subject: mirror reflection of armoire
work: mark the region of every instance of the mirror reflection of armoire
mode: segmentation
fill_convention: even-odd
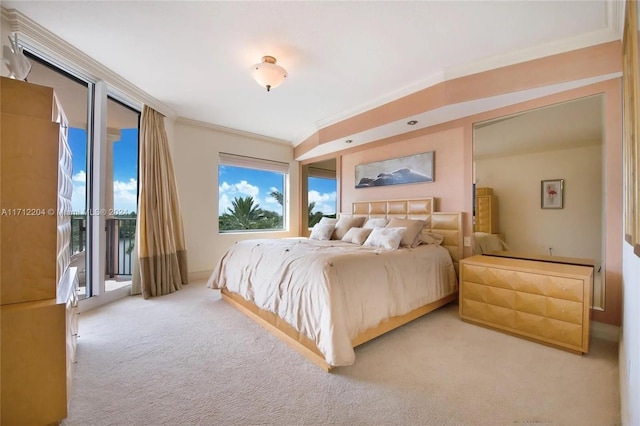
[[[71,153],[68,146],[66,119],[52,88],[1,77],[0,204],[0,300],[1,322],[0,345],[2,349],[1,376],[1,424],[11,425],[24,424],[34,425],[55,424],[67,416],[68,401],[77,332],[77,281],[75,268],[69,267],[71,231],[70,220],[72,185]]]
[[[475,192],[475,218],[474,231],[495,234],[499,233],[498,216],[498,198],[493,193],[493,189],[488,187],[476,187]]]

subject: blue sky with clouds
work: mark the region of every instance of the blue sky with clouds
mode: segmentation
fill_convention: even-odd
[[[113,177],[114,209],[126,212],[137,212],[137,187],[138,129],[122,129],[120,140],[113,143]],[[70,128],[68,141],[72,152],[73,166],[73,185],[72,208],[73,212],[81,212],[85,211],[87,168],[87,137],[85,129]]]
[[[273,189],[284,193],[284,181],[279,173],[228,166],[219,166],[219,207],[221,213],[227,211],[235,197],[252,196],[261,208],[282,214],[282,208],[270,194]],[[137,212],[137,189],[138,129],[122,129],[120,140],[113,143],[113,169],[114,209],[129,212]],[[73,157],[73,187],[72,208],[74,212],[81,212],[85,210],[87,167],[86,133],[85,129],[69,128],[69,143]],[[336,214],[336,181],[332,179],[309,178],[309,202],[315,202],[314,211],[319,211],[325,214]]]
[[[262,209],[269,210],[282,214],[282,208],[270,194],[274,190],[283,193],[284,189],[282,175],[278,173],[231,166],[221,165],[219,169],[219,208],[220,214],[227,213],[227,209],[232,207],[233,198],[252,196]],[[334,214],[336,209],[336,181],[331,179],[309,178],[309,202],[316,201],[314,211],[320,211],[326,214]]]

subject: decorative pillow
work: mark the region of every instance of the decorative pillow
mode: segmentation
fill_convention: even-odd
[[[388,224],[388,219],[384,218],[369,218],[362,227],[372,229],[376,227],[384,227]]]
[[[372,229],[364,228],[359,228],[353,227],[346,232],[342,239],[343,242],[347,242],[359,245],[363,245],[363,244],[372,231]]]
[[[335,226],[339,219],[335,218],[322,217],[320,221],[318,222],[321,224],[330,224],[334,226]]]
[[[426,232],[423,232],[420,237],[420,238],[423,243],[428,244],[440,245],[444,239],[444,236],[439,234]]]
[[[330,239],[337,240],[341,240],[349,229],[355,227],[361,227],[364,222],[365,216],[359,217],[345,216],[341,216],[335,225],[335,229],[333,235]]]
[[[384,228],[380,227],[375,227],[372,231],[363,246],[372,247],[377,247],[392,250],[397,249],[404,234],[407,229],[403,227],[388,227]]]
[[[419,245],[421,241],[420,239],[420,235],[425,224],[425,222],[421,220],[403,219],[396,218],[392,218],[386,227],[403,227],[407,228],[407,229],[400,243],[401,247],[415,247]]]
[[[332,235],[334,231],[334,225],[327,223],[323,224],[318,222],[312,229],[311,235],[309,237],[310,239],[323,240],[330,240]]]

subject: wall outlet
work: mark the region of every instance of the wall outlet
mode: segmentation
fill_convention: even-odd
[[[469,236],[463,238],[463,245],[466,247],[471,247],[471,240]]]

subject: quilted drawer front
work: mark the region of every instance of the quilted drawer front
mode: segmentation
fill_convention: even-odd
[[[516,305],[516,292],[512,290],[494,287],[486,286],[486,302],[492,305],[510,309],[513,310]]]
[[[487,292],[488,287],[484,285],[463,281],[461,290],[461,294],[464,299],[467,299],[480,302],[486,302],[486,298]]]
[[[521,312],[542,316],[546,316],[547,304],[547,299],[545,296],[528,293],[519,292],[515,292],[515,309]]]
[[[461,303],[461,313],[463,317],[475,320],[486,321],[487,313],[487,304],[485,303],[467,299],[463,299]]]
[[[547,326],[546,322],[546,318],[542,317],[542,316],[521,312],[516,311],[515,325],[515,329],[520,331],[531,335],[540,337],[544,337],[545,330]]]
[[[485,315],[485,320],[489,323],[497,327],[501,328],[514,329],[516,322],[516,312],[512,309],[491,305],[487,305]]]
[[[568,345],[578,346],[578,347],[582,346],[583,329],[581,325],[574,324],[547,318],[546,323],[547,325],[544,332],[544,337]]]
[[[529,293],[547,296],[579,302],[583,301],[583,281],[576,279],[560,277],[549,275],[536,274],[525,272],[510,272],[506,279],[511,280],[510,284],[519,291]]]
[[[508,289],[514,289],[511,278],[514,272],[502,269],[493,268],[484,266],[463,264],[463,280],[476,283],[481,284]]]
[[[583,303],[553,298],[546,298],[546,316],[554,319],[572,323],[578,325],[582,325],[583,321],[584,309]]]
[[[551,297],[573,301],[578,302],[583,302],[584,296],[583,282],[582,280],[567,278],[549,276],[550,280],[546,282],[546,286],[544,289],[546,295]]]
[[[522,312],[551,318],[576,324],[582,324],[583,308],[582,303],[527,293],[515,292],[515,309]]]

